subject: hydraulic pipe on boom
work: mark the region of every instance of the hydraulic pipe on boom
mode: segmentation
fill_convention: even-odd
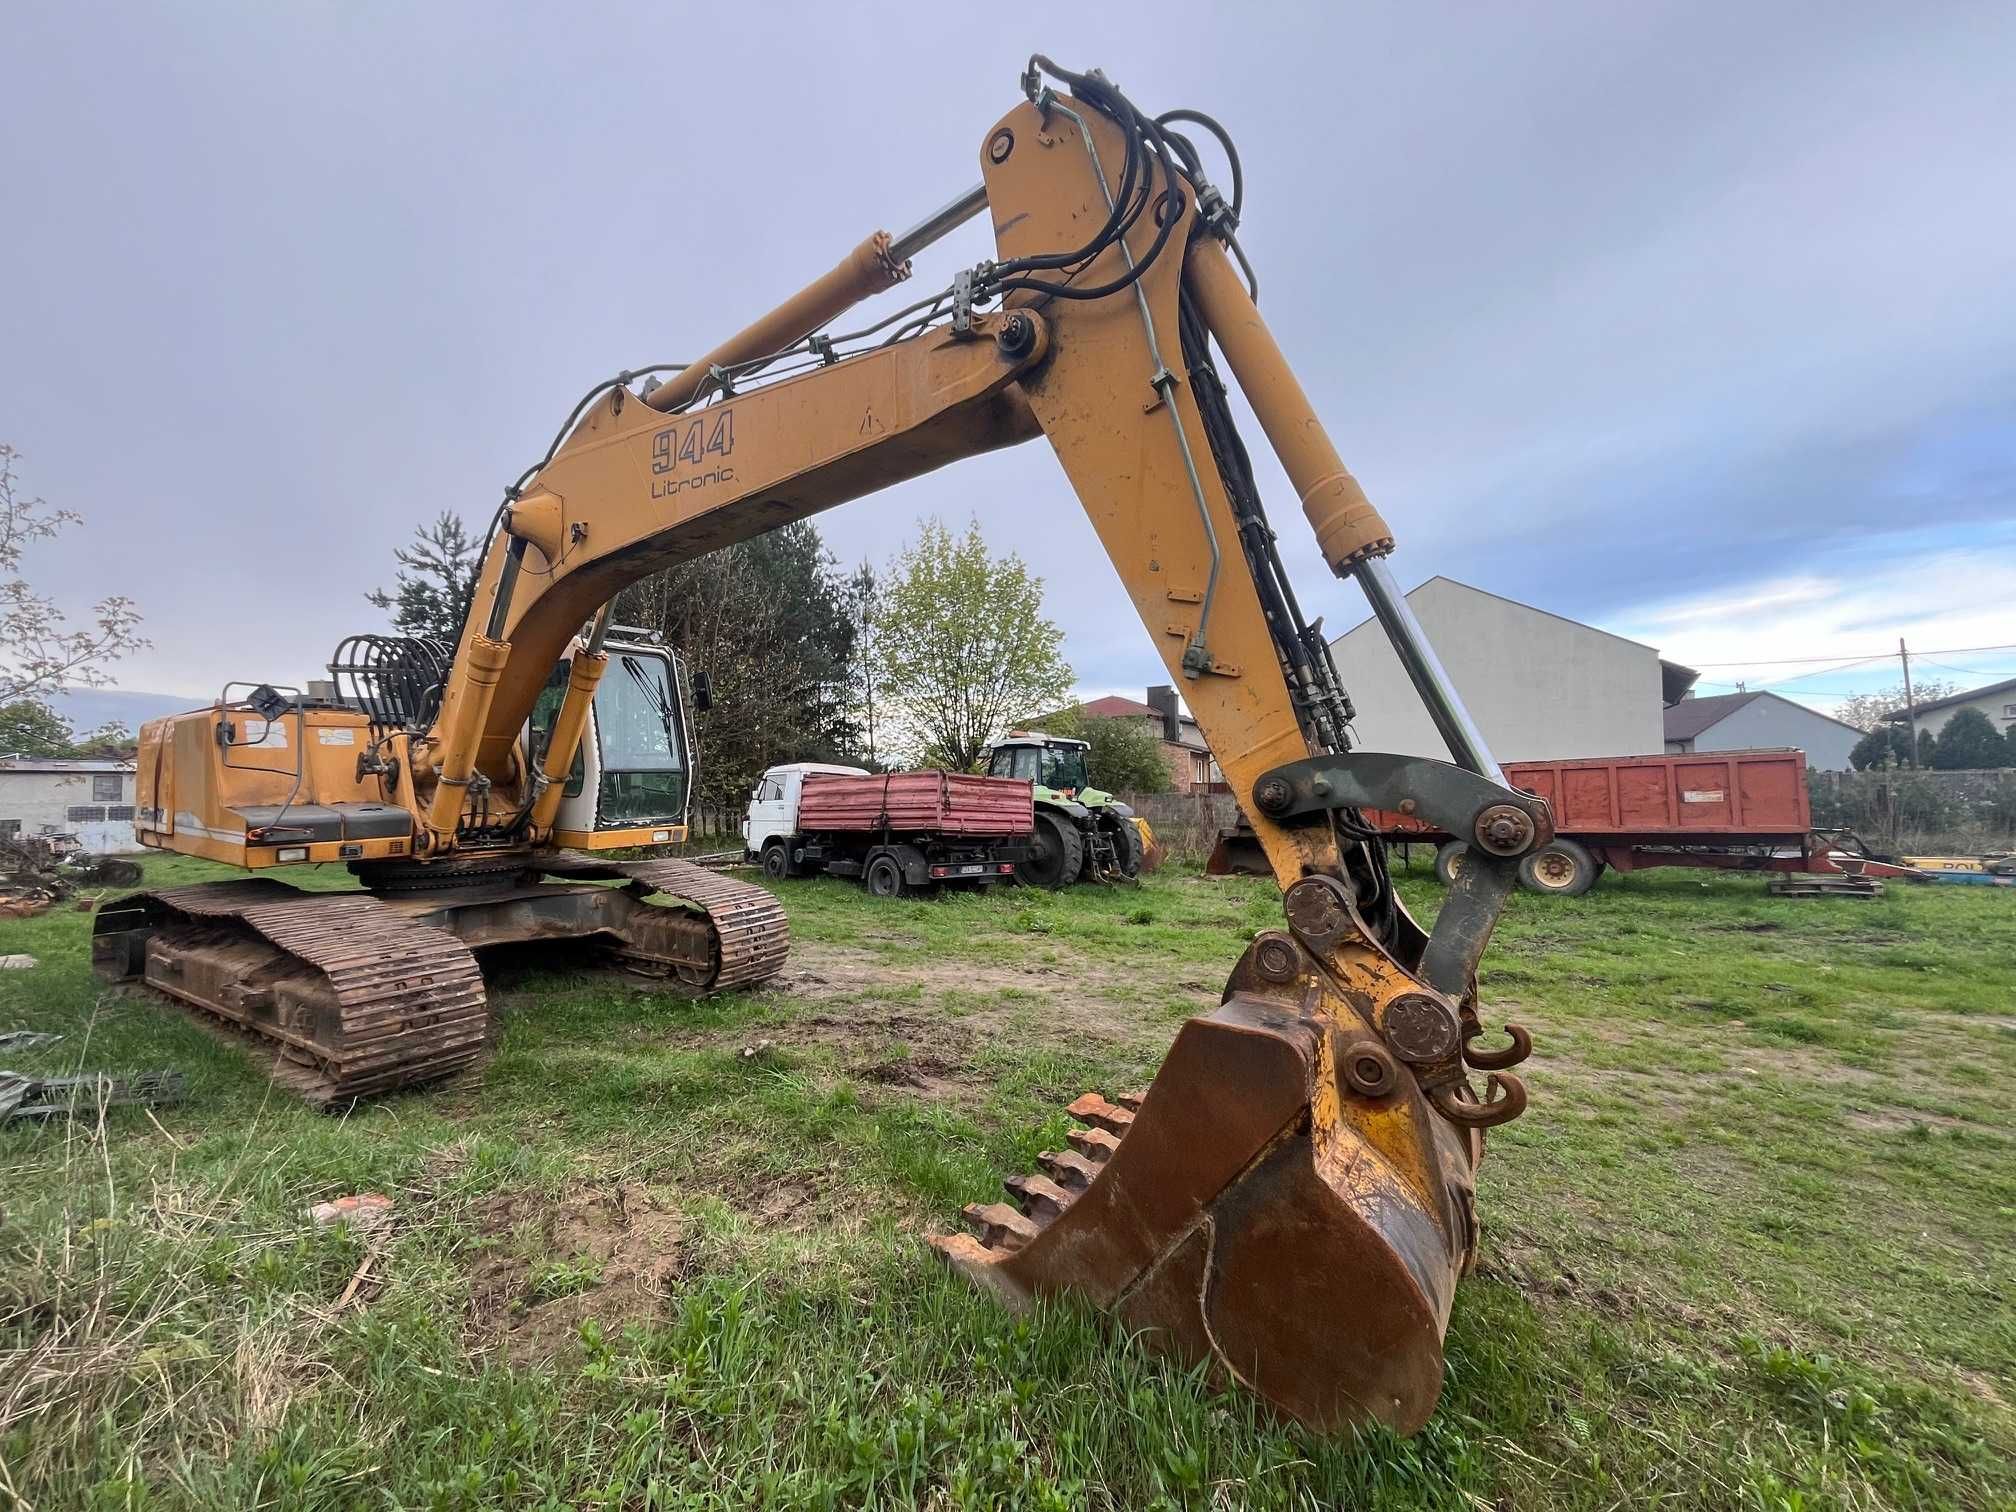
[[[1458,765],[1498,782],[1503,776],[1419,623],[1382,561],[1394,549],[1393,533],[1336,450],[1219,240],[1207,236],[1194,243],[1186,266],[1203,314],[1298,494],[1326,561],[1339,576],[1355,576]]]
[[[790,347],[868,297],[893,287],[910,276],[908,261],[895,255],[889,233],[879,230],[860,243],[830,271],[647,394],[644,402],[661,411],[676,410],[700,395],[717,373],[731,380],[736,366],[756,362]]]

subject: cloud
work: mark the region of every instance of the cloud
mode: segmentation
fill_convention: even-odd
[[[2016,675],[2016,622],[2007,606],[2016,602],[2016,528],[1989,532],[1980,549],[1911,550],[1909,540],[1893,540],[1891,553],[1867,549],[1836,561],[1835,570],[1646,604],[1605,627],[1658,646],[1666,658],[1702,670],[1702,693],[1767,688],[1822,710],[1852,693],[1888,689],[1903,680],[1896,639],[1909,644],[1918,678],[1972,686]]]

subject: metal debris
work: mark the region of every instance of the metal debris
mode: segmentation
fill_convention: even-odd
[[[105,1073],[87,1073],[73,1076],[31,1077],[0,1069],[0,1119],[41,1117],[45,1118],[118,1105],[157,1105],[179,1101],[186,1096],[186,1079],[176,1071],[150,1072],[131,1077],[115,1077]]]

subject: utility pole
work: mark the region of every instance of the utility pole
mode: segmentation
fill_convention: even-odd
[[[1910,740],[1910,758],[1909,765],[1915,768],[1918,764],[1919,749],[1918,732],[1915,715],[1915,699],[1912,691],[1908,651],[1904,638],[1900,636],[1899,647],[1906,701],[1906,710]]]

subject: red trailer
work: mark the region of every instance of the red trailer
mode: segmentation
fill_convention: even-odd
[[[1536,891],[1574,895],[1587,891],[1606,867],[1625,872],[1659,865],[1869,876],[1909,874],[1872,860],[1851,834],[1813,831],[1803,750],[1782,748],[1709,753],[1665,754],[1515,763],[1504,766],[1508,785],[1549,801],[1557,838],[1521,863],[1520,881]],[[1452,881],[1462,863],[1467,844],[1405,816],[1372,810],[1365,817],[1391,840],[1437,842],[1437,875]]]
[[[1813,831],[1803,751],[1785,748],[1682,755],[1664,754],[1505,764],[1506,783],[1549,801],[1557,838],[1522,861],[1519,879],[1532,890],[1573,895],[1588,891],[1605,868],[1627,871],[1660,865],[1807,873],[1864,878],[1914,875],[1909,869],[1876,861],[1849,831]],[[1467,842],[1411,817],[1371,809],[1364,816],[1388,841],[1437,844],[1436,874],[1453,882],[1466,856]],[[1239,839],[1242,829],[1222,837],[1208,869],[1214,872],[1243,869]]]
[[[1034,828],[1033,788],[1028,781],[931,770],[881,774],[798,766],[772,768],[759,786],[745,829],[745,844],[773,876],[826,873],[862,879],[871,893],[884,897],[944,885],[984,886],[1012,878],[1016,863],[1027,858]]]

